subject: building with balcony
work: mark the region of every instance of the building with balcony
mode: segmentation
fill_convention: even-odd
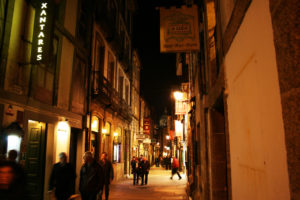
[[[132,76],[138,75],[139,66],[132,66],[132,17],[135,10],[135,5],[134,1],[97,1],[95,9],[95,19],[93,24],[91,60],[91,90],[89,116],[90,116],[90,131],[88,135],[87,146],[94,153],[97,160],[102,152],[107,152],[109,157],[113,163],[115,174],[115,179],[117,180],[122,178],[129,173],[129,164],[131,152],[131,139],[132,135],[131,131],[133,116],[133,106],[136,99],[132,99],[133,95],[138,95],[137,86],[132,87]]]

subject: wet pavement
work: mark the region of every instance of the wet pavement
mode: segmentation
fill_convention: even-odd
[[[182,174],[182,178],[183,179],[179,180],[177,175],[175,174],[172,181],[170,178],[171,172],[169,169],[168,171],[161,168],[151,168],[150,173],[148,179],[148,185],[140,186],[142,185],[133,185],[133,179],[132,175],[127,179],[111,185],[110,194],[110,200],[186,200],[186,195],[185,191],[186,183],[186,176]]]

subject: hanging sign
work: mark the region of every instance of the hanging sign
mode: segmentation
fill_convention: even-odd
[[[160,8],[160,50],[162,53],[169,52],[177,52],[196,51],[200,51],[199,33],[198,14],[198,9],[196,5],[194,5],[191,7],[182,6],[181,8],[170,7],[170,9]]]
[[[187,112],[188,106],[187,101],[176,100],[175,103],[175,115],[185,115]]]
[[[49,57],[51,50],[50,46],[51,42],[51,31],[53,19],[52,18],[52,6],[52,1],[46,0],[42,1],[40,1],[37,5],[35,20],[34,27],[34,32],[32,52],[32,59],[34,63],[42,63],[50,59]]]
[[[151,127],[150,123],[150,119],[149,118],[145,118],[144,121],[144,134],[150,135],[150,125]]]

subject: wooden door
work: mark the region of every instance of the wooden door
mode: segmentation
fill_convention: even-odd
[[[27,173],[28,189],[30,193],[33,200],[39,200],[43,199],[44,176],[45,170],[45,163],[46,131],[46,123],[29,120],[28,125],[27,149],[27,155],[25,168]]]

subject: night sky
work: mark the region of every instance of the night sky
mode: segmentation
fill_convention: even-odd
[[[171,91],[173,87],[177,85],[176,68],[176,53],[168,54],[160,54],[159,15],[159,11],[155,9],[156,7],[169,4],[174,5],[175,0],[170,1],[162,0],[138,0],[138,10],[135,16],[134,31],[134,44],[138,51],[141,59],[142,70],[141,71],[141,94],[150,105],[154,107],[156,117],[159,117],[163,112],[166,107],[170,111],[173,106],[171,96]]]

